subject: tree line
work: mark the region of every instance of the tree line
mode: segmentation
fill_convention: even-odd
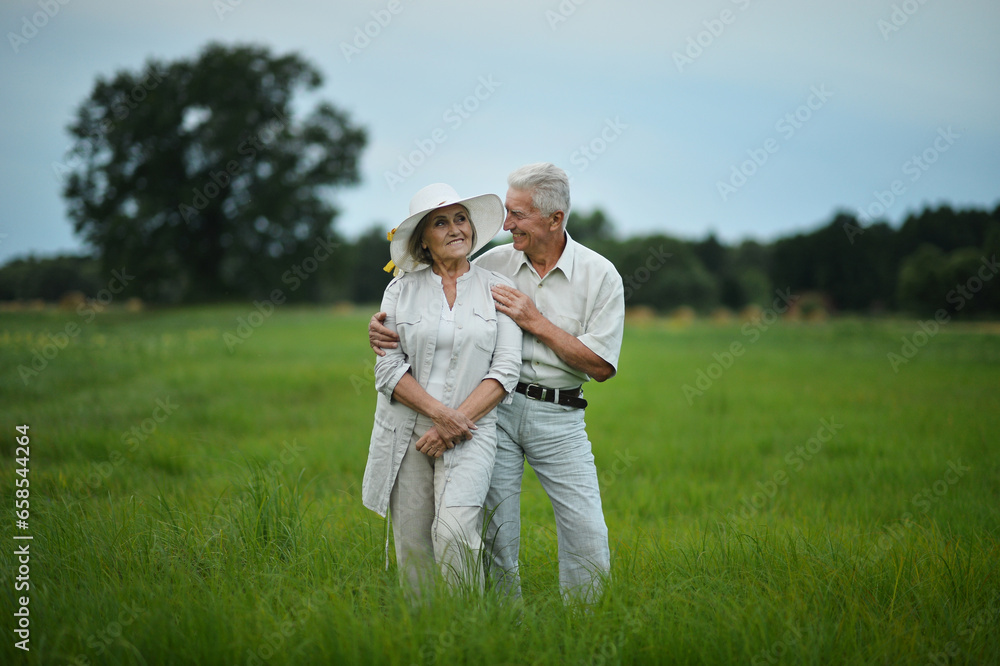
[[[849,212],[839,212],[818,228],[764,243],[749,240],[728,247],[711,234],[699,241],[684,241],[664,236],[647,236],[618,241],[608,237],[595,239],[590,243],[615,263],[626,282],[626,295],[631,305],[648,305],[662,312],[685,304],[703,312],[719,307],[737,310],[751,304],[765,306],[773,301],[776,290],[789,290],[815,307],[832,312],[875,314],[894,311],[926,316],[942,308],[957,316],[1000,314],[1000,280],[993,280],[998,271],[997,256],[1000,252],[1000,208],[957,210],[945,205],[910,213],[898,228],[881,221],[866,226]],[[661,247],[672,256],[657,271],[647,270],[652,247]]]
[[[575,239],[610,258],[623,278],[627,306],[645,306],[664,314],[684,305],[707,315],[720,307],[736,311],[752,305],[766,307],[782,289],[831,312],[871,314],[898,312],[927,316],[943,308],[953,316],[1000,316],[1000,280],[996,280],[1000,250],[1000,210],[962,209],[940,206],[910,214],[897,229],[881,221],[864,227],[857,218],[843,211],[818,228],[765,243],[752,240],[726,245],[711,234],[700,240],[686,240],[659,233],[619,238],[610,219],[601,209],[571,214],[566,226]],[[391,276],[382,270],[389,257],[386,229],[379,225],[350,241],[336,234],[315,237],[294,259],[261,261],[256,270],[268,278],[228,289],[211,300],[219,302],[265,299],[277,289],[291,302],[377,304]],[[17,258],[0,268],[0,300],[58,300],[71,291],[92,298],[107,286],[108,276],[97,256],[64,255],[50,258]],[[164,304],[207,300],[149,297],[136,278],[123,293]]]

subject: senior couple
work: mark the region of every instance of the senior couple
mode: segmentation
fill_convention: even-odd
[[[526,165],[509,174],[506,202],[491,194],[462,199],[449,185],[435,184],[422,189],[411,199],[409,215],[390,235],[390,251],[397,274],[385,290],[380,312],[370,321],[369,338],[376,355],[377,406],[362,491],[364,505],[391,520],[400,582],[417,595],[440,574],[451,585],[482,589],[484,564],[500,593],[520,598],[518,566],[521,485],[525,460],[532,466],[553,506],[557,528],[560,586],[564,599],[591,602],[598,597],[611,562],[594,457],[585,428],[582,384],[592,379],[603,382],[616,374],[623,330],[624,304],[622,280],[609,260],[573,241],[565,228],[571,201],[566,172],[548,163]],[[468,258],[488,243],[501,227],[513,234],[513,243],[492,249],[471,262]]]

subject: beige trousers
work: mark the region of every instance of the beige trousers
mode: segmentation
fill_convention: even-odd
[[[389,501],[397,564],[401,584],[420,598],[425,590],[432,589],[436,570],[453,587],[478,591],[483,590],[482,537],[483,508],[479,506],[447,506],[443,499],[449,474],[444,457],[432,458],[416,450],[413,446],[426,429],[417,427],[402,460]]]

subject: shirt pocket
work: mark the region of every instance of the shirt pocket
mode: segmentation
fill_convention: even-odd
[[[553,318],[555,325],[575,337],[579,337],[584,332],[582,323],[578,319],[571,317],[559,315],[555,315]]]
[[[470,326],[469,335],[476,347],[492,356],[496,346],[497,328],[497,315],[495,310],[481,306],[474,306]]]
[[[400,339],[400,349],[409,356],[417,352],[418,333],[421,325],[422,317],[418,311],[398,311],[396,317],[396,331]]]

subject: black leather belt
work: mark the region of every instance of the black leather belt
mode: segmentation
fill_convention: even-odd
[[[526,384],[519,381],[515,390],[529,398],[571,407],[582,409],[587,407],[588,403],[584,398],[580,397],[581,391],[581,387],[570,389],[556,389],[544,387],[536,384]]]

